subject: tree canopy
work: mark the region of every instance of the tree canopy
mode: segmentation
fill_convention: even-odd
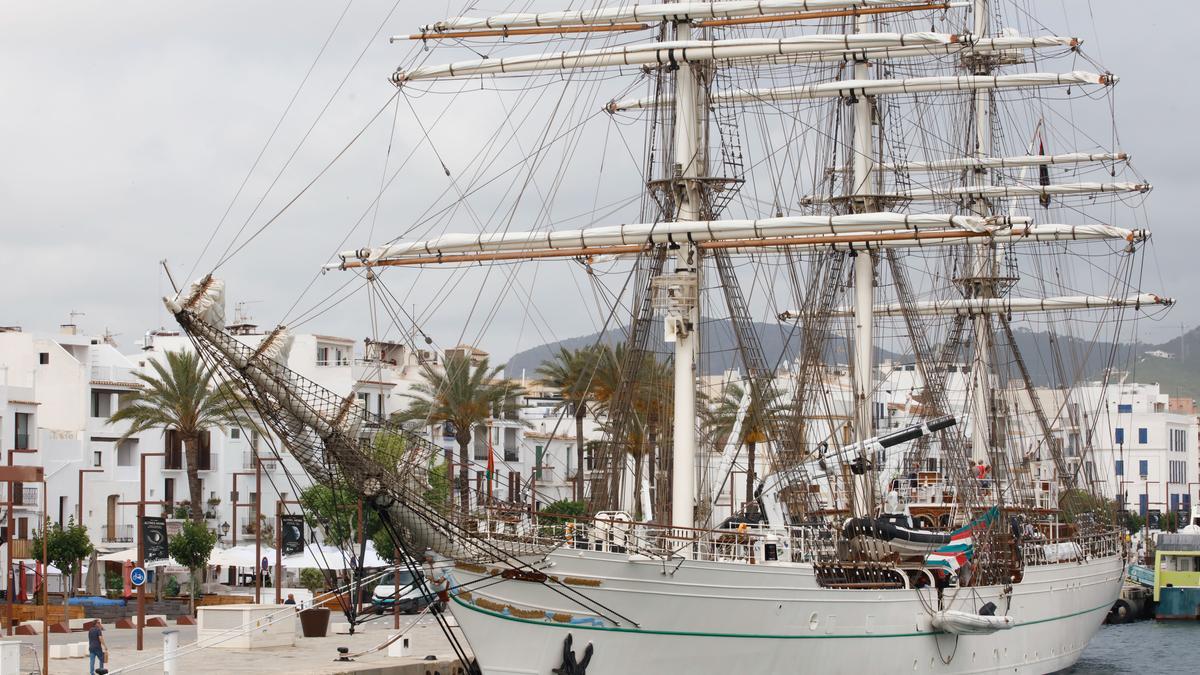
[[[155,359],[150,361],[154,374],[134,373],[144,388],[130,394],[126,403],[110,417],[108,423],[130,422],[129,430],[122,435],[121,440],[152,429],[176,430],[184,446],[190,501],[190,515],[195,522],[203,521],[203,498],[199,473],[201,436],[211,429],[249,425],[241,399],[230,386],[216,383],[214,368],[205,365],[196,353],[188,351],[167,351],[164,360]]]
[[[183,522],[181,531],[169,540],[168,550],[171,556],[175,561],[189,569],[191,580],[190,586],[193,609],[197,591],[196,572],[206,567],[216,542],[216,535],[201,522],[192,521]]]
[[[46,538],[47,559],[42,559],[42,532],[35,533],[32,540],[32,552],[35,559],[58,568],[66,578],[73,578],[79,569],[81,561],[91,555],[95,549],[89,538],[86,526],[75,523],[71,517],[65,527],[47,522]]]

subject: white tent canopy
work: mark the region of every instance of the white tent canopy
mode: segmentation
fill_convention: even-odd
[[[96,557],[99,562],[131,562],[136,563],[138,556],[138,549],[135,547],[130,549],[120,550]],[[158,567],[182,567],[170,557],[159,560],[147,560],[145,566],[153,568]]]
[[[267,557],[270,566],[274,564],[275,556],[275,549],[264,545],[256,556],[256,548],[254,544],[242,544],[231,548],[221,549],[215,549],[210,556],[208,564],[214,566],[247,567],[255,568],[259,567],[262,558]]]
[[[343,570],[352,568],[350,553],[331,544],[305,544],[303,553],[282,558],[282,563],[285,568],[315,568],[335,570]],[[387,567],[392,565],[378,555],[372,544],[366,548],[364,567],[368,568],[379,567]]]

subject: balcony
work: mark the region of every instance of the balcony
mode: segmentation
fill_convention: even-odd
[[[13,504],[14,507],[21,507],[29,509],[40,509],[41,504],[38,486],[27,486],[23,485],[20,490],[15,491],[12,495],[14,499]]]
[[[132,543],[135,539],[135,525],[131,523],[126,524],[118,524],[102,526],[100,529],[101,535],[101,541],[104,543]]]
[[[254,470],[256,465],[253,452],[245,452],[243,455],[243,470]],[[273,458],[261,457],[262,470],[269,472],[275,471],[277,467],[277,461]]]
[[[116,366],[92,366],[90,376],[91,382],[102,382],[108,385],[138,387],[142,386],[141,382],[134,374],[134,369],[128,367]]]

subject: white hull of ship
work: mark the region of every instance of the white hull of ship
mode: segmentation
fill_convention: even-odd
[[[811,565],[775,566],[704,562],[665,563],[625,555],[564,549],[551,555],[545,570],[606,608],[607,619],[582,609],[579,604],[536,582],[489,579],[478,584],[481,574],[459,568],[451,571],[452,583],[466,583],[472,592],[455,596],[450,606],[485,675],[548,674],[563,663],[563,642],[569,633],[578,659],[590,643],[595,651],[586,671],[590,675],[641,673],[845,673],[884,672],[953,673],[1047,673],[1071,666],[1100,626],[1122,587],[1123,561],[1117,556],[1026,568],[1024,580],[1012,588],[1011,604],[999,585],[946,591],[946,608],[974,612],[989,600],[1017,621],[1014,628],[987,635],[956,636],[937,632],[931,625],[927,602],[936,610],[936,590],[851,590],[818,588]],[[545,618],[530,618],[531,611],[546,611]]]

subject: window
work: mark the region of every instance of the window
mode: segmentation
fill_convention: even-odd
[[[1132,413],[1132,404],[1118,404],[1118,413]]]
[[[93,467],[101,467],[103,459],[103,453],[100,451],[93,451]]]
[[[230,429],[230,439],[236,440],[241,438],[241,430],[235,426]]]
[[[473,459],[482,461],[486,461],[489,456],[489,440],[486,436],[486,430],[485,433],[475,433],[473,436]]]
[[[39,365],[49,365],[49,352],[39,352]]]
[[[206,471],[212,469],[211,433],[207,431],[201,434],[199,439],[198,458],[198,470]]]
[[[164,478],[164,499],[168,504],[172,504],[175,499],[175,478]]]
[[[1148,476],[1148,460],[1139,460],[1139,475],[1144,478],[1144,477]]]
[[[14,449],[27,449],[30,447],[31,417],[31,413],[24,413],[16,412],[14,419],[14,426],[15,430]]]
[[[329,356],[330,348],[323,346],[318,346],[317,351],[317,359],[316,366],[325,366],[329,365]]]
[[[1116,460],[1116,467],[1115,472],[1117,476],[1124,476],[1124,464],[1123,460]]]
[[[1148,428],[1138,428],[1138,440],[1139,444],[1148,444]]]
[[[167,470],[179,470],[183,468],[183,450],[181,437],[177,430],[171,429],[167,429],[165,436],[164,449],[166,454],[164,461],[164,468]]]
[[[542,480],[542,460],[544,452],[544,446],[538,445],[535,448],[535,473],[538,480]]]
[[[96,390],[91,392],[91,417],[96,418],[107,418],[111,416],[112,412],[112,399],[111,392],[100,390]]]
[[[1145,518],[1148,512],[1148,507],[1149,503],[1148,499],[1148,495],[1143,493],[1144,494],[1139,495],[1139,511],[1141,516]]]
[[[127,439],[117,444],[117,466],[133,466],[135,461],[135,450],[137,447],[137,439]]]
[[[1115,430],[1115,442],[1119,445],[1124,443],[1124,429],[1121,427],[1117,427]]]

